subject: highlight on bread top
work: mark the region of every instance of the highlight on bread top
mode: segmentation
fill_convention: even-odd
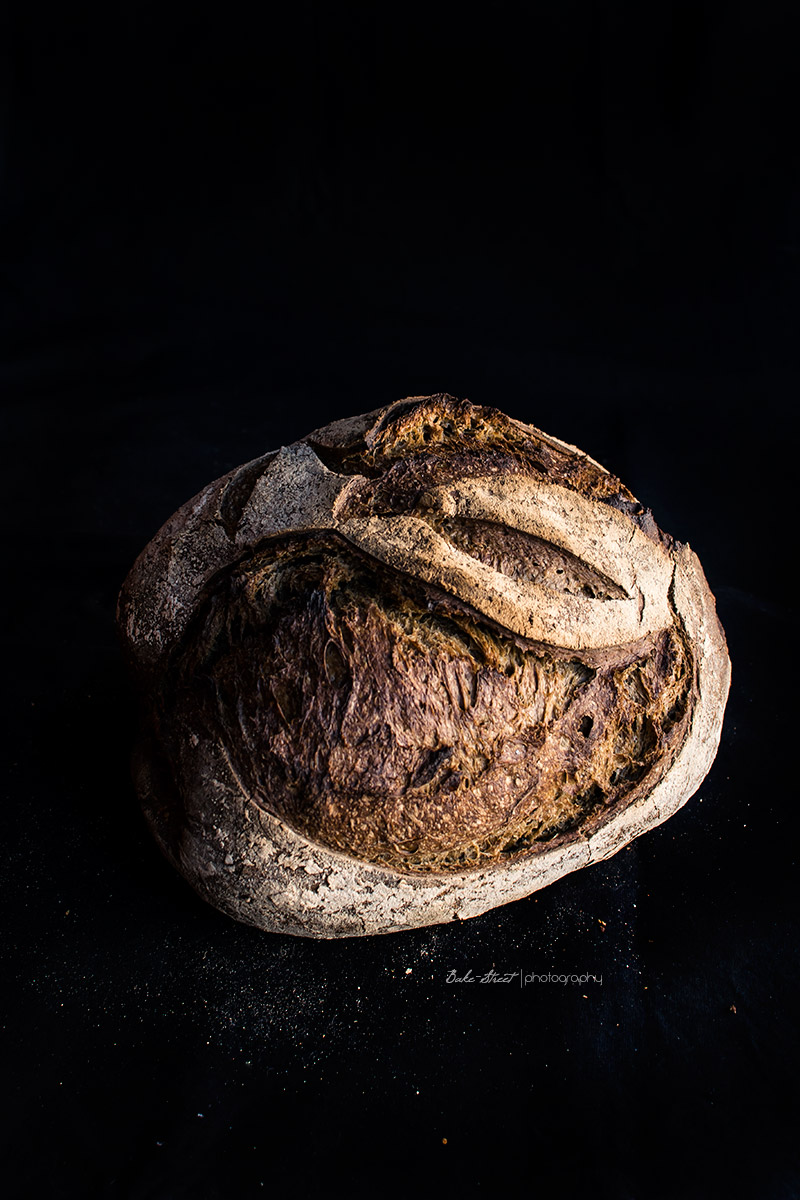
[[[471,917],[529,894],[573,870],[606,858],[680,809],[704,780],[717,750],[731,675],[726,643],[700,563],[691,549],[665,534],[623,483],[580,450],[494,409],[439,394],[404,399],[371,412],[335,421],[214,481],[170,518],[135,562],[119,596],[118,625],[141,700],[142,723],[133,772],[144,813],[164,854],[204,898],[227,914],[266,930],[323,938],[377,934]]]

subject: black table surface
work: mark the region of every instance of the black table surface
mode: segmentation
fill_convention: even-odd
[[[478,1194],[524,1187],[530,1194],[666,1200],[799,1196],[798,1123],[797,784],[793,768],[794,415],[797,398],[797,175],[791,148],[792,44],[780,13],[762,8],[534,6],[533,33],[520,6],[500,6],[488,21],[409,6],[362,17],[334,6],[299,4],[279,18],[203,10],[68,8],[45,17],[23,7],[11,18],[2,255],[4,464],[6,836],[3,852],[3,1192],[16,1197],[228,1198],[281,1192]],[[128,771],[136,711],[114,632],[115,597],[133,559],[166,518],[211,479],[334,418],[437,390],[499,408],[582,448],[619,475],[666,529],[700,554],[729,641],[734,678],[718,756],[703,786],[678,814],[610,859],[473,920],[379,937],[323,942],[262,933],[214,912],[162,860],[139,812]]]

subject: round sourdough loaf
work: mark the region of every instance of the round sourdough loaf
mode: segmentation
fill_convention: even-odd
[[[144,811],[164,854],[206,899],[233,917],[268,930],[313,937],[366,935],[470,917],[527,895],[573,870],[606,858],[680,808],[708,772],[718,745],[731,672],[724,636],[697,556],[664,533],[620,481],[579,450],[497,411],[441,394],[414,398],[328,425],[213,482],[168,521],[136,561],[119,596],[118,622],[143,701],[143,728],[133,770]]]

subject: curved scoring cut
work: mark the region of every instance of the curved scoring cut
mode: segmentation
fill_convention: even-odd
[[[207,502],[182,510],[183,523],[168,543],[171,550],[159,564],[147,560],[141,587],[152,594],[153,604],[139,603],[137,617],[152,613],[152,630],[137,629],[140,645],[148,639],[163,652],[183,634],[195,603],[217,571],[266,539],[304,532],[336,532],[373,558],[442,588],[519,636],[568,650],[590,651],[628,644],[666,629],[672,621],[668,598],[673,566],[668,554],[622,513],[568,488],[523,475],[466,479],[434,489],[426,495],[427,514],[346,517],[348,498],[368,481],[362,475],[341,475],[329,469],[305,442],[282,448],[265,466],[242,510],[231,538],[213,516],[210,501],[221,508],[227,489],[212,489]],[[569,553],[621,589],[623,596],[598,598],[558,591],[532,580],[512,578],[465,551],[432,526],[437,514],[457,518],[488,520],[528,533]],[[165,603],[180,591],[180,606]]]
[[[671,621],[667,599],[667,582],[662,594],[638,595],[627,599],[602,600],[556,592],[545,585],[512,579],[451,544],[420,518],[402,517],[351,519],[340,526],[340,532],[355,545],[386,564],[443,588],[507,629],[532,640],[570,650],[596,650],[621,646],[667,628]]]
[[[626,644],[663,630],[672,623],[667,596],[673,568],[668,555],[638,529],[630,519],[610,507],[593,502],[568,489],[524,476],[466,480],[433,490],[428,498],[431,509],[452,516],[494,520],[534,535],[574,555],[594,571],[607,577],[624,592],[625,598],[599,599],[559,592],[535,582],[513,579],[459,548],[432,527],[424,517],[408,515],[339,518],[346,494],[356,489],[364,477],[338,475],[327,468],[307,445],[284,448],[261,479],[243,516],[237,541],[248,545],[263,537],[315,529],[336,531],[361,550],[389,566],[444,588],[509,630],[533,640],[571,650],[596,650]]]
[[[475,520],[490,520],[535,536],[574,556],[597,574],[608,578],[623,596],[599,598],[556,591],[541,583],[509,577],[459,547],[432,527],[430,520],[416,516],[350,518],[338,525],[339,532],[355,545],[385,563],[449,590],[480,612],[521,636],[569,650],[597,650],[624,645],[668,628],[672,621],[668,597],[674,567],[667,553],[617,510],[588,500],[564,487],[515,474],[506,478],[477,478],[434,489],[425,498],[430,513]]]
[[[653,605],[663,604],[673,571],[669,556],[626,516],[615,509],[588,499],[565,487],[525,476],[511,475],[505,477],[473,478],[431,492],[431,502],[448,515],[493,520],[537,536],[571,553],[614,582],[631,598],[641,589]]]

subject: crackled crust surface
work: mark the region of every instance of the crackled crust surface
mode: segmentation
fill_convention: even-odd
[[[415,398],[329,426],[216,482],[176,514],[139,558],[120,596],[120,623],[147,702],[146,731],[136,769],[143,803],[164,851],[199,890],[224,910],[260,926],[319,937],[379,932],[468,915],[529,893],[564,872],[612,852],[682,804],[704,777],[716,749],[729,679],[728,652],[696,556],[664,535],[622,484],[583,453],[493,410],[436,395]]]

